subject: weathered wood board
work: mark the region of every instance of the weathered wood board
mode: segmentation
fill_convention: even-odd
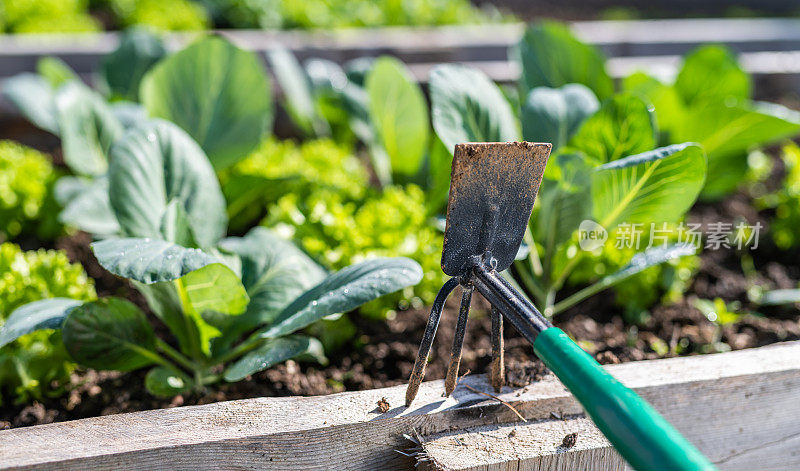
[[[420,471],[449,470],[483,471],[488,470],[507,471],[562,470],[603,471],[624,469],[626,464],[623,458],[616,452],[608,441],[589,419],[582,416],[545,419],[521,423],[485,426],[438,434],[425,438],[423,442],[423,452],[417,456]],[[565,437],[577,433],[576,443],[571,446],[564,446]]]
[[[499,402],[459,386],[451,398],[442,398],[443,381],[424,382],[411,409],[403,407],[404,386],[315,397],[262,398],[101,417],[61,423],[0,431],[0,467],[8,469],[150,469],[155,470],[242,469],[412,469],[415,460],[398,452],[417,446],[402,435],[415,433],[423,437],[466,428],[515,422],[515,414]],[[722,469],[800,469],[800,341],[722,354],[608,365],[608,372],[646,397]],[[512,404],[529,421],[551,419],[554,412],[560,416],[582,414],[582,409],[554,376],[549,376],[520,390],[505,388],[499,397]],[[483,374],[465,377],[461,381],[481,391],[492,391]],[[375,403],[384,396],[392,407],[381,415]],[[551,455],[547,469],[560,469],[560,455]]]

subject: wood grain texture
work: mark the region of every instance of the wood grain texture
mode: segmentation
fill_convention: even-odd
[[[262,398],[93,418],[61,423],[0,431],[0,467],[22,469],[259,469],[410,469],[414,460],[397,452],[416,446],[402,435],[418,433],[421,437],[471,427],[515,422],[517,416],[503,404],[459,386],[450,398],[442,398],[443,381],[424,382],[412,407],[403,408],[404,386],[318,397]],[[616,378],[639,392],[724,469],[800,469],[800,400],[800,341],[722,354],[629,363],[606,367]],[[518,391],[505,387],[501,396],[529,420],[549,419],[554,411],[561,416],[582,414],[580,407],[555,377],[549,376]],[[491,392],[484,375],[472,375],[461,380],[477,390]],[[385,396],[392,408],[381,415],[375,403]]]
[[[650,364],[653,368],[635,381],[623,380],[628,386],[632,386],[722,470],[800,470],[800,351],[793,342],[784,346],[685,359],[683,379],[671,368],[661,370],[663,366],[677,367],[680,363],[643,362],[623,365],[629,366]],[[552,419],[534,424],[495,426],[500,431],[509,427],[526,430],[535,438],[536,445],[520,446],[510,451],[502,446],[487,448],[484,440],[486,429],[476,429],[438,434],[422,439],[427,469],[457,470],[560,469],[568,463],[583,463],[574,469],[619,469],[616,452],[609,455],[609,444],[595,441],[598,430],[592,426],[587,432],[584,422],[578,419],[563,421]],[[564,450],[559,447],[563,435],[573,431],[580,432],[577,444],[573,449]],[[621,373],[612,366],[609,370],[621,379],[629,372]],[[455,447],[452,437],[458,437],[462,444],[473,444]],[[708,379],[702,380],[696,376],[701,368]],[[644,384],[638,380],[648,380],[651,384]]]
[[[445,470],[474,471],[569,470],[600,471],[625,469],[625,461],[613,448],[608,441],[589,419],[582,416],[561,419],[555,418],[521,423],[485,426],[438,434],[425,438],[423,445],[424,452],[418,456],[421,471]],[[571,433],[577,433],[576,443],[570,447],[563,446],[564,438]]]

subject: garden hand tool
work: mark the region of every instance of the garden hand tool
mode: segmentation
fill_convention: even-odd
[[[553,326],[530,301],[512,287],[500,273],[512,265],[526,229],[551,148],[550,144],[514,142],[510,143],[472,143],[456,145],[453,162],[441,267],[451,277],[436,295],[406,394],[406,406],[410,405],[418,391],[444,304],[451,291],[460,284],[463,293],[445,386],[445,394],[449,395],[455,387],[472,293],[476,289],[491,303],[492,345],[491,384],[497,391],[502,387],[504,375],[502,330],[504,317],[533,345],[535,353],[556,375],[582,405],[594,422],[628,463],[638,470],[708,470],[716,468],[648,403],[609,374],[561,330]]]

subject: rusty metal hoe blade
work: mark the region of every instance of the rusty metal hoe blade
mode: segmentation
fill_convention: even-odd
[[[453,161],[442,262],[443,272],[454,277],[445,284],[435,300],[411,376],[406,396],[406,404],[410,406],[424,376],[425,368],[445,300],[459,282],[463,288],[462,301],[445,384],[445,395],[449,396],[456,386],[463,342],[472,294],[474,287],[471,281],[473,267],[486,265],[499,272],[509,267],[515,258],[529,219],[551,147],[550,144],[537,144],[525,142],[506,143],[470,143],[456,145]],[[502,387],[504,378],[502,344],[502,317],[498,310],[492,309],[492,363],[491,384],[496,388]]]

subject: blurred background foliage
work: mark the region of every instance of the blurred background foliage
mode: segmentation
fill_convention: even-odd
[[[56,218],[59,209],[53,197],[52,188],[57,176],[49,157],[38,151],[14,142],[3,140],[0,144],[0,222],[0,242],[20,236],[35,235],[43,239],[51,239],[61,230]]]
[[[70,33],[120,29],[135,25],[142,25],[165,31],[186,31],[213,28],[284,29],[301,29],[392,26],[425,26],[479,23],[497,21],[512,18],[490,5],[475,7],[467,0],[311,0],[307,1],[287,0],[15,0],[0,0],[0,31],[15,33]]]
[[[20,306],[38,300],[56,297],[63,297],[87,301],[95,299],[94,281],[87,276],[80,264],[70,263],[64,252],[52,250],[24,251],[14,243],[2,243],[0,250],[0,326],[10,313]],[[24,336],[0,350],[0,405],[8,401],[22,403],[35,399],[60,395],[68,384],[70,374],[75,367],[60,340],[60,331],[38,331]]]

